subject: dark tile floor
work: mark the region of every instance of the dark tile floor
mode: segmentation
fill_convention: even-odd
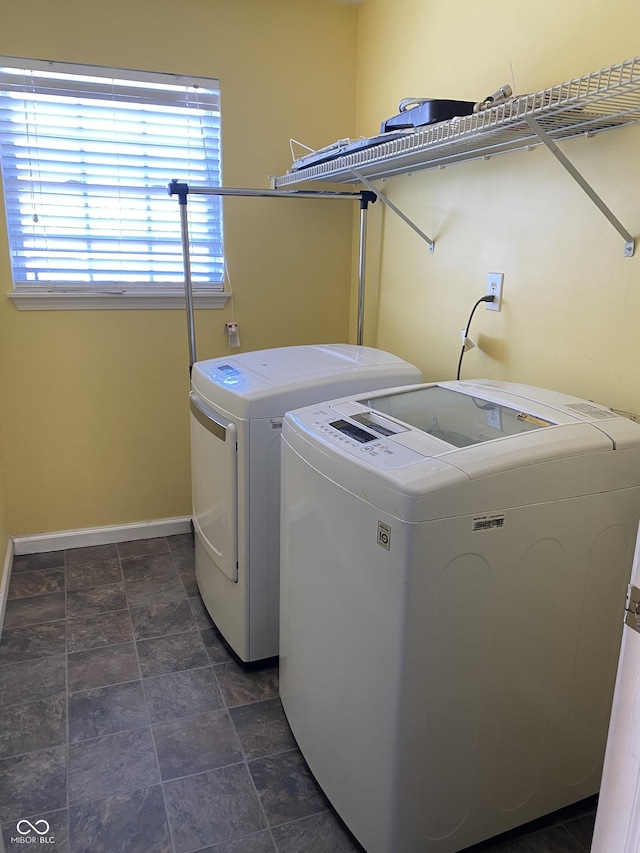
[[[333,813],[308,770],[290,732],[278,698],[277,662],[242,667],[226,649],[202,605],[194,578],[192,536],[185,535],[15,557],[0,648],[0,819],[6,852],[24,850],[30,841],[55,853],[331,853],[356,853],[361,849]],[[584,853],[589,849],[596,803],[590,801],[470,850],[497,853]]]

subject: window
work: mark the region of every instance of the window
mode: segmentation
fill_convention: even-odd
[[[182,302],[184,277],[178,200],[168,195],[168,183],[175,178],[192,186],[215,187],[221,184],[220,147],[220,96],[218,80],[189,79],[172,75],[110,69],[0,57],[0,157],[15,296],[28,295],[83,296],[79,307],[105,303],[101,297],[112,296],[107,307],[118,304],[148,307],[148,297],[174,296]],[[224,268],[221,197],[190,194],[188,203],[191,271],[195,296],[222,292]]]

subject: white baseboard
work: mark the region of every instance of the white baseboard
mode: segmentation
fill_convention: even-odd
[[[104,527],[64,531],[17,537],[13,537],[12,542],[13,554],[18,555],[33,554],[82,547],[167,536],[191,532],[191,517],[175,518]]]
[[[14,553],[14,546],[12,540],[9,539],[3,568],[2,577],[0,584],[0,634],[2,631],[7,601],[11,569]]]

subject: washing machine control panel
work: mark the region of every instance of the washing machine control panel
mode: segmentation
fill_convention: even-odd
[[[395,468],[413,464],[424,459],[424,455],[394,442],[392,438],[392,431],[379,424],[367,424],[367,428],[352,419],[340,416],[335,410],[319,409],[312,412],[306,411],[294,413],[294,417],[300,421],[308,432],[315,435],[320,442],[326,443],[379,468]]]

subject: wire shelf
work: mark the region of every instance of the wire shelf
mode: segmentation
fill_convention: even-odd
[[[533,94],[521,96],[481,112],[428,126],[402,137],[296,171],[291,170],[274,180],[274,187],[280,188],[308,181],[326,181],[334,183],[358,183],[361,175],[370,180],[425,170],[539,145],[543,141],[526,120],[531,117],[554,141],[591,134],[640,122],[640,56]]]

